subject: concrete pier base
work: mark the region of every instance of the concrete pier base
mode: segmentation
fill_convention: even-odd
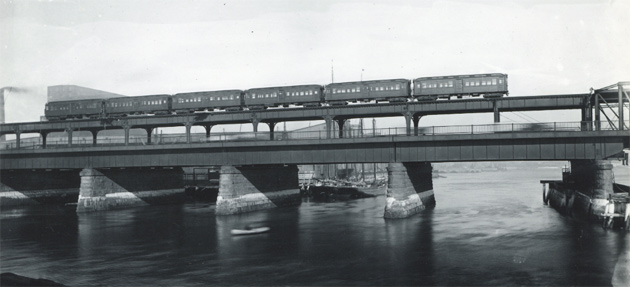
[[[81,171],[81,184],[77,207],[77,212],[87,212],[117,209],[155,204],[162,204],[180,202],[184,200],[183,172],[182,168],[164,169],[101,169],[101,170],[86,168]]]
[[[609,197],[613,192],[613,175],[611,162],[607,160],[573,160],[571,163],[571,177],[574,183],[576,190],[586,195],[590,198],[590,215],[597,215],[603,213]]]
[[[600,160],[575,160],[571,162],[571,171],[563,173],[563,181],[549,182],[549,190],[547,194],[549,205],[553,207],[560,212],[586,219],[597,219],[603,213],[609,197],[613,192],[613,180],[612,165],[610,161]]]
[[[387,202],[384,214],[384,218],[405,218],[417,213],[425,209],[434,207],[436,203],[432,183],[432,168],[431,163],[389,163],[387,170],[388,170]]]
[[[263,166],[246,166],[242,167],[228,166],[222,166],[220,173],[220,183],[219,192],[216,205],[216,215],[230,215],[283,206],[298,205],[301,203],[298,180],[298,169],[296,165],[282,166],[284,165],[267,165]]]
[[[60,204],[76,202],[79,194],[80,179],[79,174],[79,170],[17,170],[13,171],[3,170],[0,173],[0,208],[45,204]]]

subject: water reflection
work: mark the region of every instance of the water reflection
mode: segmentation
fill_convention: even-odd
[[[121,286],[241,285],[545,285],[610,285],[615,267],[622,253],[627,252],[629,236],[623,232],[602,230],[599,226],[573,220],[542,204],[538,180],[549,172],[533,170],[495,173],[463,174],[433,181],[438,207],[403,220],[384,220],[385,197],[328,203],[304,201],[300,207],[280,208],[232,216],[215,216],[215,206],[201,203],[145,207],[96,213],[79,214],[55,207],[29,207],[0,216],[1,239],[0,266],[4,272],[13,272],[24,276],[46,278],[72,286],[96,285]],[[272,227],[269,233],[235,238],[230,233],[231,229],[242,228],[248,224]],[[512,181],[521,178],[517,187]]]

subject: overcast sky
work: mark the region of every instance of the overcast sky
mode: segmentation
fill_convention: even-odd
[[[0,43],[0,87],[16,87],[26,89],[26,93],[13,93],[8,96],[6,107],[6,122],[37,121],[43,113],[47,85],[73,84],[128,95],[137,95],[304,84],[326,84],[331,82],[331,65],[334,65],[334,82],[462,74],[499,72],[509,74],[510,96],[579,93],[630,79],[630,1],[603,1],[587,0],[557,1],[367,1],[139,1],[18,1],[0,0]]]

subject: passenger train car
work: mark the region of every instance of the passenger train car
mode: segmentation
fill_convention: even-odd
[[[355,102],[362,101],[367,102],[372,100],[379,101],[402,102],[410,99],[410,81],[405,79],[393,79],[391,80],[384,80],[338,83],[331,83],[325,87],[326,95],[325,101],[333,105],[346,104],[349,102]]]
[[[150,114],[168,114],[171,109],[171,99],[170,95],[164,94],[162,95],[152,95],[132,97],[120,97],[104,100],[105,111],[107,115],[116,116]]]
[[[259,88],[253,88],[245,91],[237,90],[211,91],[185,93],[112,98],[106,99],[83,100],[50,102],[46,104],[45,117],[50,120],[115,117],[148,114],[175,114],[222,110],[229,111],[249,109],[256,110],[272,107],[286,107],[293,105],[307,107],[327,105],[343,105],[353,102],[385,101],[394,102],[418,101],[457,98],[468,96],[498,97],[508,95],[507,74],[483,74],[417,78],[412,81],[405,79],[398,79],[334,83],[325,86],[317,85],[305,85]]]
[[[89,99],[87,100],[58,101],[46,103],[45,110],[45,115],[47,119],[69,119],[86,117],[87,118],[98,118],[104,113],[103,100],[101,99]]]
[[[172,96],[172,106],[171,110],[175,113],[191,113],[197,111],[213,111],[217,109],[232,111],[233,110],[240,110],[242,106],[242,102],[243,92],[240,90],[225,90],[223,91],[193,92],[189,93],[180,93]]]
[[[413,92],[414,97],[420,100],[432,100],[440,98],[444,98],[449,99],[452,95],[460,98],[463,96],[475,96],[494,97],[508,95],[507,82],[507,74],[493,74],[462,75],[458,76],[430,77],[418,78],[413,81]]]
[[[319,106],[324,97],[322,87],[319,85],[299,85],[297,86],[274,87],[262,88],[256,88],[245,91],[244,106],[249,109],[263,109],[269,107],[273,107],[282,106],[287,107],[291,105]]]

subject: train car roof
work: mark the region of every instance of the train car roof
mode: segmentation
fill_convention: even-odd
[[[308,84],[304,85],[300,85],[284,86],[266,87],[256,88],[252,88],[245,91],[247,92],[253,90],[271,89],[290,88],[297,88],[316,87],[322,87],[322,85],[314,84]]]
[[[352,84],[354,85],[359,84],[373,84],[377,83],[394,82],[409,82],[409,80],[408,79],[404,79],[401,78],[397,79],[391,79],[379,80],[361,81],[349,82],[345,82],[331,83],[325,86],[335,85],[339,85]]]
[[[243,92],[242,90],[232,89],[233,90],[228,90],[210,91],[203,91],[191,92],[179,93],[172,95],[175,96],[183,96],[196,94],[205,93],[226,93]]]
[[[415,78],[414,81],[417,80],[429,80],[436,79],[434,80],[440,79],[444,79],[465,78],[486,77],[498,77],[496,76],[503,77],[507,77],[507,74],[497,73],[489,73],[485,74],[477,74],[459,75],[439,76],[427,77],[423,77]]]
[[[104,99],[108,101],[111,100],[119,100],[128,99],[145,98],[156,97],[171,96],[168,94],[157,94],[153,95],[148,95],[136,96],[132,96],[120,97],[112,98]]]
[[[80,99],[78,100],[72,100],[58,101],[54,101],[48,102],[45,104],[66,104],[80,102],[87,102],[102,101],[106,99]]]

